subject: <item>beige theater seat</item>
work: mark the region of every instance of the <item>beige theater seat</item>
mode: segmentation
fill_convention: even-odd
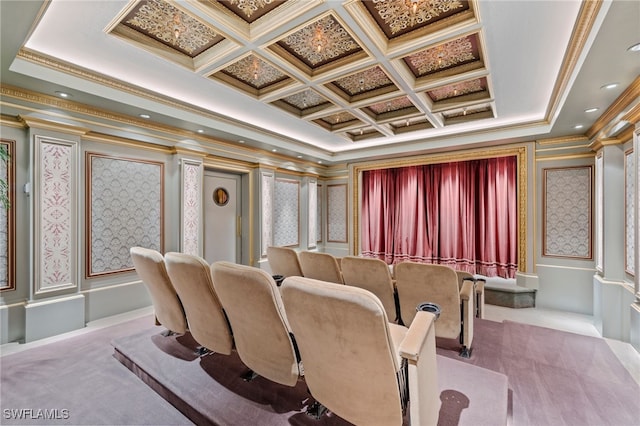
[[[169,332],[182,334],[187,331],[187,323],[183,307],[179,298],[167,273],[165,261],[161,253],[155,250],[139,247],[131,247],[130,252],[134,266],[138,275],[149,292],[151,297],[157,323],[167,328]]]
[[[279,247],[271,246],[267,248],[267,257],[271,271],[273,275],[280,275],[284,277],[293,276],[303,276],[297,252],[294,249],[286,247]]]
[[[440,400],[438,388],[434,329],[432,325],[434,314],[421,311],[408,331],[406,327],[389,323],[380,300],[370,292],[361,288],[325,282],[302,277],[290,277],[285,280],[281,288],[286,311],[298,344],[305,371],[305,382],[314,398],[332,412],[355,425],[379,426],[402,425],[407,398],[411,400],[410,416],[412,425],[428,426],[437,424]],[[407,369],[410,386],[407,388]]]
[[[199,345],[211,351],[228,355],[233,351],[233,338],[222,306],[214,290],[209,263],[200,257],[181,253],[170,252],[165,254],[165,260],[168,273],[184,307],[188,323],[189,330],[192,336]]]
[[[475,296],[475,316],[478,318],[484,318],[484,310],[485,298],[484,291],[486,280],[482,278],[475,278],[473,274],[465,271],[456,271],[458,279],[459,290],[463,288],[464,281],[469,281],[473,283]]]
[[[395,321],[400,317],[396,310],[395,293],[394,285],[388,265],[383,261],[379,259],[350,256],[342,257],[341,266],[342,274],[345,284],[366,289],[370,291],[378,297],[382,303],[389,320]]]
[[[416,313],[416,308],[420,303],[429,302],[438,304],[442,310],[436,325],[436,337],[451,339],[459,339],[462,347],[459,355],[466,358],[470,357],[473,337],[474,302],[473,293],[473,284],[468,281],[464,282],[462,289],[458,288],[458,279],[455,271],[448,266],[410,262],[402,262],[395,266],[396,285],[403,323],[409,327]]]
[[[299,253],[299,257],[304,277],[330,282],[342,284],[344,283],[340,267],[340,263],[336,257],[328,253],[315,252],[309,251],[304,251]]]
[[[233,334],[237,353],[244,364],[256,374],[278,383],[289,386],[295,386],[300,375],[299,362],[288,321],[283,306],[279,290],[274,280],[266,271],[253,267],[221,261],[210,266],[215,290],[226,312]]]

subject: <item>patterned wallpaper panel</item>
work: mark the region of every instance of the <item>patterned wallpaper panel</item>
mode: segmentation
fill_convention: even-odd
[[[9,205],[7,206],[0,205],[0,290],[10,290],[15,288],[14,265],[14,246],[13,242],[15,233],[14,224],[14,210],[14,201],[12,196],[13,192],[8,191],[6,195],[8,199]],[[13,173],[15,161],[13,151],[14,141],[6,140],[3,139],[0,143],[0,147],[4,149],[9,155],[8,161],[0,161],[0,178],[7,184],[7,188],[12,188],[14,184],[14,177]]]
[[[92,276],[128,270],[134,268],[129,253],[130,247],[139,246],[163,252],[163,217],[164,163],[113,157],[92,153],[87,153],[89,189],[89,209],[88,213],[89,231],[88,238],[89,256],[88,275]]]
[[[316,231],[317,235],[316,238],[316,242],[322,242],[323,238],[322,219],[322,197],[323,185],[317,185],[317,202],[316,206],[317,210],[316,221]]]
[[[274,243],[275,246],[295,246],[299,245],[299,191],[300,182],[296,180],[282,179],[276,177],[275,184],[274,211],[273,231]]]
[[[263,173],[261,176],[261,194],[262,216],[261,232],[262,236],[261,247],[261,255],[266,257],[268,245],[269,246],[273,244],[273,208],[274,186],[274,175],[270,173]]]
[[[77,143],[70,141],[47,140],[37,137],[35,149],[35,178],[34,191],[36,195],[36,232],[37,238],[35,258],[36,270],[35,293],[39,293],[68,288],[77,287],[77,278],[75,274],[77,262],[76,224],[77,218],[77,202],[76,198],[77,184]]]
[[[634,155],[633,148],[625,153],[625,271],[632,275],[635,275],[635,252],[634,248],[635,228],[635,222],[634,218],[635,212],[635,172]]]
[[[201,226],[201,217],[203,170],[202,163],[183,160],[182,165],[182,196],[183,200],[182,207],[182,252],[190,255],[201,256],[200,240]]]
[[[312,248],[316,247],[317,237],[317,218],[318,186],[316,181],[309,181],[308,190],[309,207],[308,210],[309,214],[308,223],[308,247]]]
[[[327,240],[330,242],[347,242],[347,184],[341,184],[337,185],[327,185]]]
[[[592,255],[591,248],[591,186],[592,166],[550,169],[544,169],[544,234],[543,255],[549,256],[568,257],[590,259]]]

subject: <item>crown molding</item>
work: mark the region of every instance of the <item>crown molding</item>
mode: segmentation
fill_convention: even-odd
[[[603,3],[603,0],[591,0],[582,2],[566,53],[560,69],[559,76],[554,86],[551,97],[552,100],[547,110],[547,122],[551,119],[561,107],[562,94],[568,90],[572,75],[577,66],[579,57],[584,50],[587,41],[591,33],[597,17]]]
[[[640,96],[640,76],[638,76],[594,123],[585,134],[590,139],[594,137],[616,118]],[[632,117],[636,119],[633,123],[637,122],[640,117],[640,111],[637,104],[629,113],[633,112]]]

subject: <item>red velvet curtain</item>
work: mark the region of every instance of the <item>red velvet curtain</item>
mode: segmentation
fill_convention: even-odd
[[[457,269],[489,276],[514,277],[517,269],[517,259],[516,156],[368,171],[363,172],[361,239],[363,255],[382,259],[390,264],[408,260],[420,262],[445,264]]]

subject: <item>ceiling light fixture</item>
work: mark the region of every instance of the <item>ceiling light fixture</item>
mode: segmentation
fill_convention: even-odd
[[[59,96],[59,97],[66,98],[72,97],[73,96],[65,92],[60,91],[56,91],[55,94]]]
[[[597,107],[592,107],[594,108],[589,108],[584,111],[586,113],[590,113],[598,111],[600,109]]]
[[[579,124],[572,127],[575,129],[580,129],[584,127],[582,124]]]
[[[640,43],[636,43],[628,48],[627,50],[633,52],[640,52]]]
[[[620,84],[618,83],[608,83],[610,84],[606,84],[602,86],[601,85],[601,89],[611,89],[615,88]]]
[[[310,42],[313,49],[318,53],[319,53],[328,48],[330,44],[330,41],[328,37],[326,37],[321,23],[317,23],[314,34]]]
[[[182,35],[187,31],[187,27],[183,24],[179,13],[176,13],[173,18],[172,23],[173,35],[177,41],[180,37]]]
[[[259,63],[257,58],[255,58],[253,62],[253,76],[254,80],[258,80],[259,76],[260,66],[259,68]]]
[[[411,12],[414,16],[417,12],[419,0],[405,0],[405,4],[411,9]]]
[[[144,119],[148,119],[152,117],[148,114],[141,114],[138,116]]]
[[[204,133],[204,130],[203,129],[199,129],[198,128],[197,133]]]

